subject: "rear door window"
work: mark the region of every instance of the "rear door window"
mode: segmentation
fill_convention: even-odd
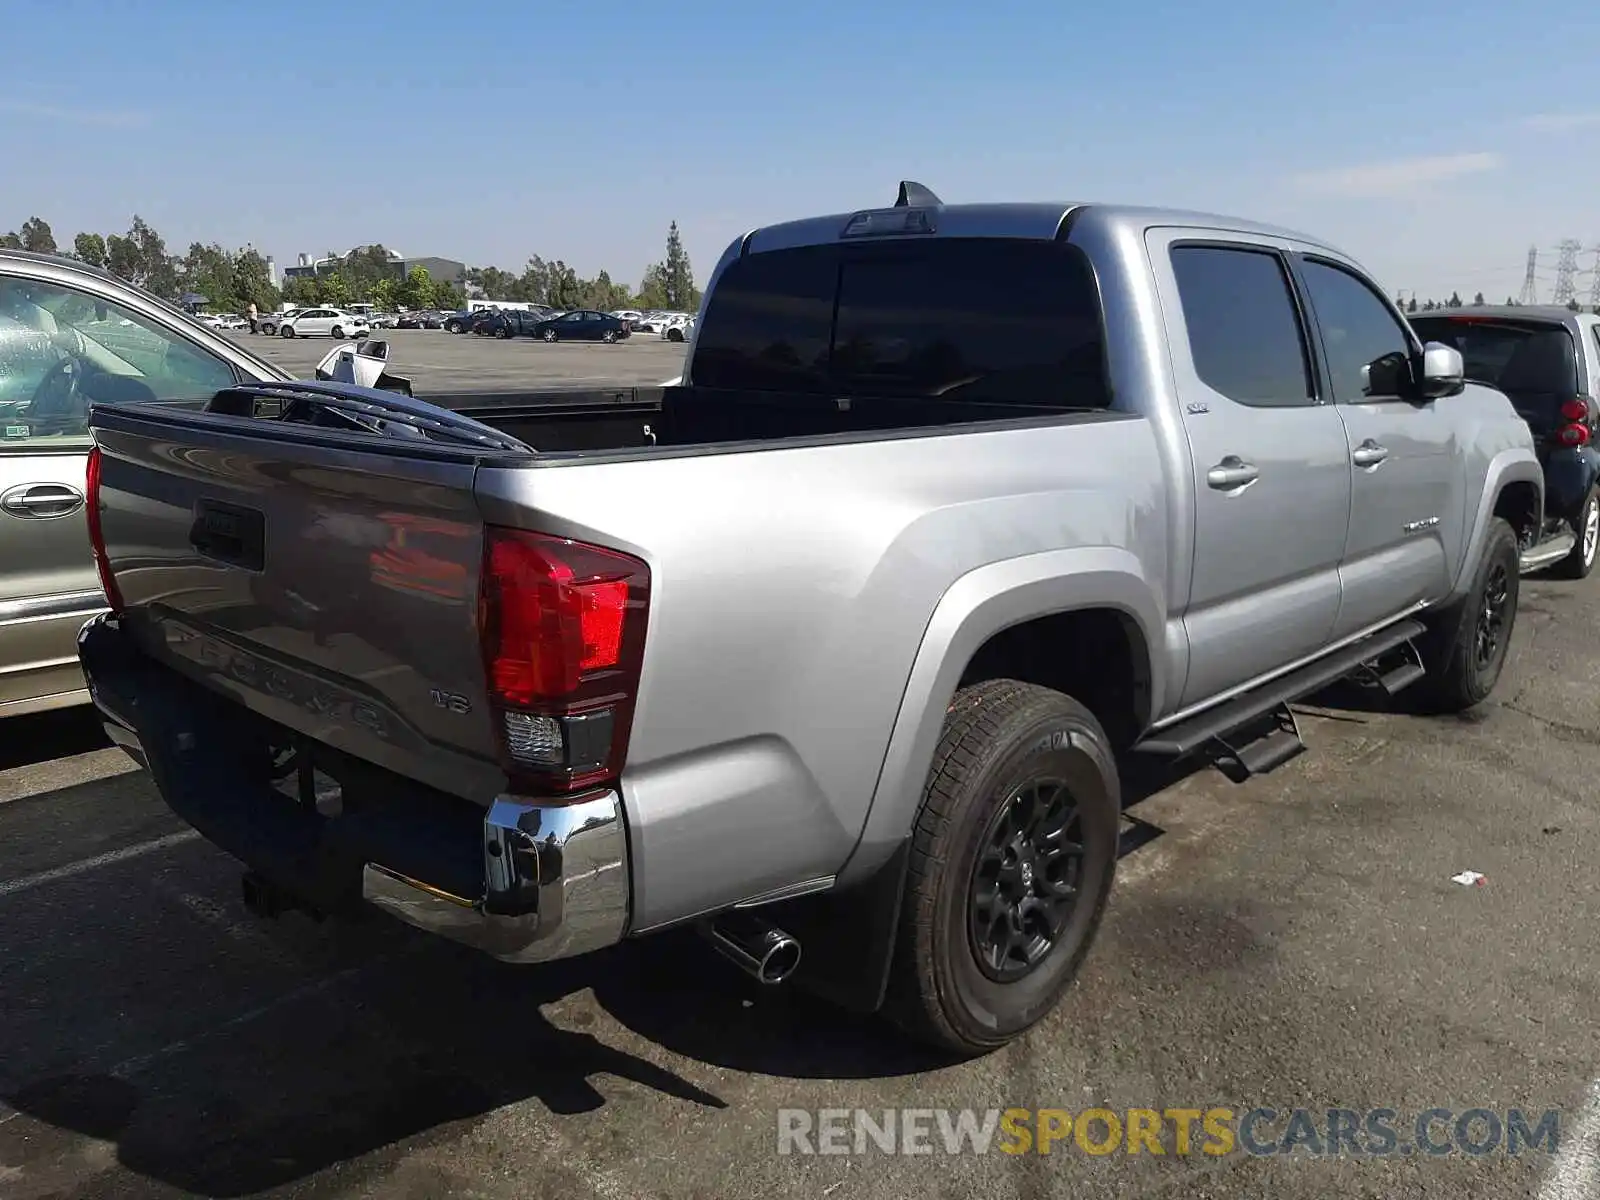
[[[1297,407],[1315,404],[1302,326],[1283,261],[1275,251],[1226,245],[1188,244],[1174,246],[1170,253],[1195,373],[1207,386],[1231,400],[1252,407]]]
[[[1062,243],[995,239],[929,239],[846,246],[829,245],[756,253],[732,263],[716,284],[698,335],[691,380],[697,387],[932,399],[1036,408],[1109,407],[1101,319],[1096,282],[1080,250]]]

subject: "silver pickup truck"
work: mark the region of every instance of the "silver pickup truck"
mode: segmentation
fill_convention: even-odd
[[[949,205],[908,183],[894,206],[765,227],[735,241],[714,269],[683,378],[675,387],[458,413],[392,394],[319,384],[239,385],[198,410],[131,404],[92,410],[91,527],[111,611],[84,627],[80,659],[110,734],[149,769],[171,808],[247,865],[246,900],[257,912],[386,913],[511,961],[537,963],[691,923],[758,980],[802,984],[958,1053],[980,1054],[1016,1037],[1049,1013],[1083,961],[1105,908],[1119,851],[1119,762],[1207,755],[1241,776],[1273,769],[1303,748],[1287,703],[1346,677],[1456,711],[1483,701],[1500,675],[1518,604],[1518,535],[1542,523],[1542,476],[1528,428],[1499,391],[1464,383],[1456,350],[1424,345],[1352,259],[1310,237],[1237,219],[1090,204]]]

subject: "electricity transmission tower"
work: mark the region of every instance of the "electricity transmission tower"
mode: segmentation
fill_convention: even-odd
[[[1577,271],[1577,257],[1582,248],[1581,243],[1573,239],[1564,239],[1558,246],[1559,254],[1554,287],[1553,302],[1558,305],[1566,305],[1574,299],[1575,293],[1574,281]]]
[[[1525,278],[1519,296],[1518,303],[1524,305],[1533,305],[1537,303],[1536,272],[1538,251],[1536,246],[1531,246],[1528,252],[1526,266]]]
[[[1591,252],[1596,256],[1595,265],[1592,269],[1592,275],[1589,302],[1590,307],[1596,311],[1600,311],[1600,246],[1591,248]]]

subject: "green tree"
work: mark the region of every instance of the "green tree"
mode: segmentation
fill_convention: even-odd
[[[344,307],[356,300],[355,289],[341,271],[335,271],[320,278],[322,298],[320,302],[333,307]]]
[[[282,301],[302,307],[313,307],[323,302],[323,294],[320,280],[313,276],[296,276],[286,280],[282,290]]]
[[[343,277],[351,293],[352,300],[370,300],[372,290],[380,281],[393,278],[396,268],[388,250],[381,244],[377,243],[355,249],[338,259],[337,273]]]
[[[1577,312],[1581,312],[1581,306],[1578,300],[1574,297],[1568,301],[1566,306],[1570,311]]]
[[[1452,308],[1459,308],[1463,306],[1463,303],[1457,292],[1453,291],[1445,306]]]
[[[662,265],[665,278],[665,285],[670,307],[679,311],[694,311],[698,306],[699,294],[694,285],[693,271],[687,253],[683,247],[679,230],[674,219],[670,224],[667,241],[665,259]]]
[[[1506,306],[1515,306],[1518,302],[1512,297],[1508,295],[1506,302]]]
[[[550,268],[541,257],[536,255],[529,258],[518,281],[518,294],[516,298],[522,301],[532,303],[546,303],[549,294]]]
[[[89,265],[104,268],[107,260],[107,250],[105,238],[98,233],[81,232],[74,237],[74,253],[77,258]]]
[[[1419,306],[1415,295],[1413,295],[1408,302],[1406,310],[1409,313],[1417,313]]]
[[[1475,294],[1473,302],[1473,306],[1484,306],[1486,302],[1484,294],[1480,291]]]
[[[174,259],[168,255],[164,241],[160,235],[139,216],[135,213],[127,237],[137,251],[138,275],[133,281],[157,296],[170,300],[175,299],[179,291],[178,266]]]
[[[105,238],[107,251],[106,260],[107,269],[119,277],[130,282],[135,282],[139,272],[139,255],[137,247],[127,238],[113,233]]]
[[[237,252],[233,257],[234,305],[238,311],[242,311],[253,301],[260,312],[275,311],[281,302],[281,294],[272,282],[265,258],[253,248],[246,248]]]
[[[180,262],[178,284],[181,291],[202,294],[214,309],[224,311],[233,310],[235,295],[234,266],[232,257],[219,245],[204,245],[198,242],[192,244]]]
[[[646,268],[638,293],[638,307],[647,311],[667,309],[671,307],[664,266],[658,263]]]
[[[557,260],[549,265],[548,303],[559,309],[571,309],[581,307],[584,299],[585,285],[574,269],[566,265],[563,261]]]
[[[383,278],[373,284],[369,292],[369,300],[381,311],[393,311],[397,306],[397,297],[400,287],[400,282],[393,278]]]
[[[435,284],[425,267],[413,267],[399,286],[397,298],[399,303],[410,309],[423,309],[435,305]]]
[[[24,249],[22,240],[19,234],[13,231],[0,235],[0,248],[14,249],[19,250]]]
[[[23,249],[34,252],[52,254],[57,253],[58,248],[50,225],[40,217],[34,216],[25,221],[21,227],[20,234]]]
[[[513,299],[513,293],[519,281],[515,276],[498,268],[490,266],[471,269],[467,275],[467,281],[480,289],[486,299],[500,301]]]
[[[624,307],[628,304],[630,297],[628,290],[625,286],[614,282],[607,271],[602,270],[595,279],[584,284],[582,290],[581,307],[607,312],[613,311]]]

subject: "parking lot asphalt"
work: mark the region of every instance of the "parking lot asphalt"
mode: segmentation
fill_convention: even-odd
[[[1206,1197],[1592,1197],[1600,1121],[1584,1109],[1600,1060],[1596,912],[1600,910],[1600,819],[1593,781],[1600,770],[1600,578],[1582,584],[1526,580],[1511,660],[1495,697],[1467,719],[1424,719],[1338,692],[1300,710],[1310,753],[1241,787],[1206,769],[1172,781],[1129,809],[1160,834],[1125,858],[1103,934],[1062,1007],[1028,1038],[995,1056],[957,1066],[929,1060],[875,1020],[855,1020],[786,989],[762,992],[692,938],[671,936],[544,969],[506,967],[375,918],[363,926],[251,920],[240,907],[238,868],[168,816],[146,778],[104,745],[81,713],[11,721],[0,735],[0,1190],[5,1200],[197,1196],[581,1198],[773,1196],[1023,1198],[1074,1195]],[[1092,1104],[1110,1108],[1394,1108],[1403,1135],[1426,1108],[1563,1110],[1557,1151],[1350,1158],[1086,1154],[1068,1140],[1048,1155],[779,1155],[778,1109],[1061,1107],[1077,1113]],[[1485,876],[1478,887],[1451,882],[1469,868]]]
[[[679,374],[683,363],[684,346],[641,334],[615,345],[569,343],[545,344],[526,337],[507,340],[448,334],[439,330],[383,330],[373,335],[390,343],[390,370],[412,380],[418,397],[433,391],[500,393],[542,389],[656,385]],[[228,335],[251,352],[305,378],[335,344],[326,338],[282,338],[238,332]]]

